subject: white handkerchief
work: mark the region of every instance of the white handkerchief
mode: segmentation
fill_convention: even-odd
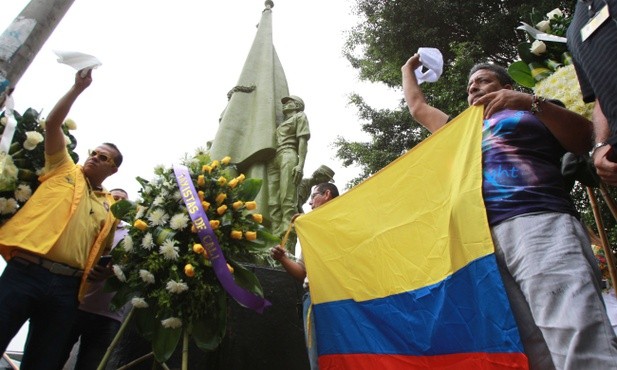
[[[425,82],[436,82],[442,74],[443,68],[443,57],[440,51],[435,48],[419,48],[418,51],[422,65],[415,70],[415,74],[419,85]]]
[[[54,52],[58,57],[57,61],[60,63],[66,64],[74,68],[78,71],[84,69],[92,69],[96,68],[102,64],[97,58],[91,55],[79,52],[71,51],[64,51],[54,50]]]

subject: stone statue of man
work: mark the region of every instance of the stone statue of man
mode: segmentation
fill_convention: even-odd
[[[276,235],[283,235],[297,209],[297,188],[303,176],[303,169],[307,152],[307,146],[310,135],[308,120],[304,110],[305,105],[302,99],[292,95],[281,99],[283,106],[284,121],[276,129],[276,156],[267,164],[268,186],[268,203],[270,214],[272,232]]]

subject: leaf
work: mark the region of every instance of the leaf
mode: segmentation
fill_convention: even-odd
[[[262,179],[248,178],[238,185],[238,195],[239,199],[246,201],[251,201],[255,199],[261,188],[263,181]]]
[[[232,260],[228,260],[228,263],[233,267],[234,271],[233,276],[236,283],[240,286],[262,297],[263,297],[263,290],[260,283],[255,274],[250,271],[241,265]]]
[[[518,61],[511,64],[508,69],[508,74],[519,84],[525,87],[529,88],[533,88],[535,85],[535,79],[531,75],[531,71],[529,67],[524,61]]]
[[[161,325],[160,321],[156,319],[156,313],[152,307],[136,309],[134,316],[136,327],[139,333],[147,340],[152,342],[158,327],[162,326]]]
[[[215,350],[221,342],[225,334],[226,328],[226,322],[227,300],[226,294],[222,290],[218,292],[216,299],[216,312],[212,313],[210,317],[201,317],[200,319],[193,323],[191,334],[198,348],[207,351]]]
[[[152,339],[152,347],[156,359],[159,363],[163,363],[169,359],[175,350],[182,335],[182,327],[173,329],[164,327],[159,323],[154,336]]]
[[[133,203],[127,200],[120,200],[111,205],[111,210],[114,216],[115,217],[122,220],[126,222],[130,222],[131,220],[128,214],[135,208]]]

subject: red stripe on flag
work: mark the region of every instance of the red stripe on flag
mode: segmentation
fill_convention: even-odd
[[[432,356],[377,355],[370,354],[324,355],[319,357],[319,369],[324,370],[368,370],[421,369],[432,370],[436,369],[451,370],[475,370],[528,369],[527,357],[521,353],[467,353],[463,354],[455,354]]]

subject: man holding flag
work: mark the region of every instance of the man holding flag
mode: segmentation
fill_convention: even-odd
[[[589,245],[589,240],[579,220],[562,178],[559,159],[567,151],[579,154],[585,153],[591,146],[592,124],[581,116],[535,96],[512,90],[513,82],[504,69],[493,64],[477,64],[470,72],[467,90],[469,105],[484,106],[484,118],[482,136],[482,194],[491,231],[498,265],[518,326],[525,351],[531,369],[617,369],[617,340],[609,322],[602,299],[599,283],[599,272]],[[447,114],[427,104],[413,71],[420,66],[420,57],[414,54],[402,68],[404,93],[410,112],[415,119],[433,133],[445,126],[449,119]]]

